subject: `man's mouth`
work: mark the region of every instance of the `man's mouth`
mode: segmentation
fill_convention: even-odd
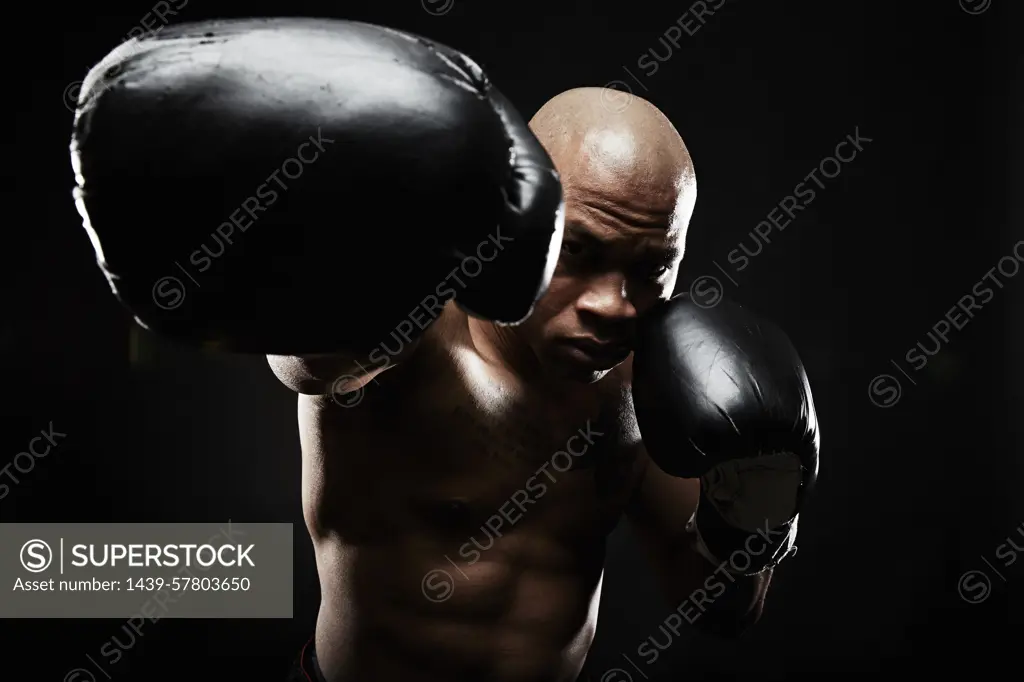
[[[564,340],[563,344],[569,349],[569,353],[578,359],[598,367],[609,368],[623,361],[631,353],[631,348],[628,344],[621,342],[602,341],[589,337],[572,337]]]

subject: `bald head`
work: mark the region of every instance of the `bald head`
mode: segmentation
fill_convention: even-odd
[[[691,159],[682,139],[667,117],[651,103],[633,95],[605,88],[577,88],[562,93],[549,100],[531,119],[530,126],[553,160],[562,178],[567,202],[578,192],[599,189],[604,193],[621,194],[620,199],[628,205],[643,204],[657,213],[668,208],[666,227],[685,232],[696,197],[696,183]]]
[[[686,146],[670,122],[658,109],[645,100],[613,90],[597,88],[579,88],[562,93],[545,104],[532,119],[529,126],[551,156],[560,175],[564,196],[564,229],[557,266],[547,290],[525,322],[512,328],[510,333],[525,341],[553,376],[563,376],[593,383],[628,356],[640,317],[673,293],[684,248],[685,234],[696,196],[694,173]],[[572,345],[582,339],[602,345],[606,352],[596,354]]]

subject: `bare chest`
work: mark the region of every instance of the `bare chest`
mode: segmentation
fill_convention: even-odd
[[[436,357],[428,368],[403,366],[381,375],[377,384],[369,384],[360,405],[346,409],[326,400],[318,411],[319,451],[325,462],[320,466],[323,513],[340,512],[339,506],[359,506],[361,519],[373,517],[376,528],[387,526],[392,532],[453,539],[474,535],[539,537],[530,529],[559,544],[598,540],[615,526],[637,479],[638,464],[628,448],[622,446],[615,403],[596,392],[572,402],[522,390],[474,363]],[[349,508],[345,523],[352,524],[354,508]]]

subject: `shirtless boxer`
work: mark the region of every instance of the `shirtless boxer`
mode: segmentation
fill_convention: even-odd
[[[679,612],[696,627],[733,635],[758,620],[774,566],[793,549],[799,508],[817,473],[818,430],[806,376],[787,338],[773,326],[728,303],[706,311],[673,293],[697,189],[688,152],[673,126],[653,105],[636,97],[617,113],[601,105],[610,92],[588,87],[552,98],[526,126],[471,61],[453,50],[390,30],[349,22],[277,20],[220,22],[177,27],[105,59],[85,82],[72,145],[80,210],[112,289],[144,326],[179,340],[230,350],[266,353],[275,375],[298,395],[304,515],[315,549],[323,597],[314,639],[304,650],[293,678],[334,682],[571,681],[577,678],[595,633],[607,536],[623,515],[633,523]],[[272,169],[306,130],[316,130],[292,184],[262,202],[255,171]],[[156,284],[184,257],[210,265],[172,307]],[[137,212],[170,189],[182,195],[139,221]]]

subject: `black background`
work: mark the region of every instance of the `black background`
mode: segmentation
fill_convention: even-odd
[[[613,534],[598,634],[582,680],[618,666],[643,679],[621,656],[627,654],[650,680],[806,677],[823,672],[978,672],[1006,666],[1021,635],[1024,559],[1005,569],[982,604],[967,603],[958,593],[958,578],[987,559],[1024,523],[1021,399],[1024,273],[1014,278],[917,373],[902,358],[1024,235],[1024,145],[1019,3],[1003,0],[972,16],[954,0],[889,3],[846,0],[799,2],[730,1],[649,77],[636,63],[649,48],[667,54],[659,38],[688,8],[689,2],[488,2],[457,0],[443,16],[432,15],[416,0],[356,3],[237,3],[191,0],[174,21],[253,15],[326,16],[370,21],[424,34],[472,54],[527,117],[562,89],[618,81],[661,107],[686,140],[697,168],[700,195],[689,236],[679,289],[704,275],[718,275],[728,295],[776,319],[792,336],[808,367],[823,431],[820,490],[801,520],[800,555],[778,570],[761,624],[736,643],[684,632],[654,665],[646,666],[635,650],[669,615],[628,532]],[[3,383],[2,466],[48,423],[69,436],[0,500],[1,521],[274,521],[295,523],[295,617],[291,620],[162,621],[146,625],[134,646],[106,671],[113,680],[211,679],[225,669],[242,679],[278,679],[313,628],[319,596],[310,543],[302,527],[295,397],[275,381],[262,358],[202,354],[139,333],[108,291],[71,200],[72,176],[67,148],[72,117],[62,93],[143,19],[152,2],[95,5],[24,4],[5,41],[7,138],[15,148],[5,154]],[[98,652],[124,625],[118,620],[5,620],[0,678],[57,680]],[[857,128],[872,141],[762,253],[731,283],[715,269],[784,196]],[[883,410],[869,400],[868,383],[885,372],[903,382],[899,401]],[[166,187],[167,202],[189,200]]]

